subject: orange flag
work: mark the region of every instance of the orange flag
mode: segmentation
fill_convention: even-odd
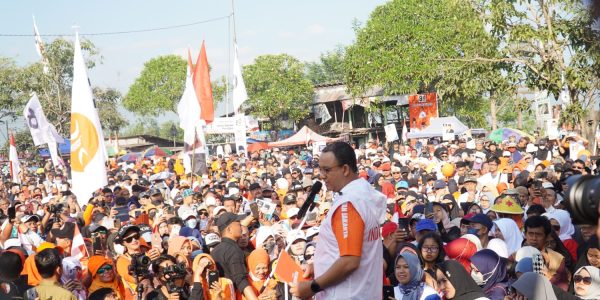
[[[281,254],[277,262],[275,269],[275,273],[280,281],[291,283],[295,281],[299,282],[307,280],[303,276],[303,271],[302,269],[287,252],[283,251]]]
[[[214,111],[213,96],[210,78],[209,70],[204,41],[202,43],[201,50],[198,57],[193,74],[193,83],[197,98],[199,102],[201,110],[200,118],[208,124],[214,120]]]

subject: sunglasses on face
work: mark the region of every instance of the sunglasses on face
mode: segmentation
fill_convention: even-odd
[[[135,239],[135,240],[139,240],[140,239],[140,235],[138,234],[134,234],[136,235],[133,235],[123,239],[125,242],[130,243]]]
[[[315,255],[311,254],[305,254],[304,257],[305,260],[309,260]]]
[[[208,216],[209,215],[208,212],[199,212],[199,216],[200,215]]]
[[[576,283],[584,281],[582,282],[586,285],[591,285],[592,281],[592,278],[590,277],[584,277],[580,275],[575,275],[573,278]]]
[[[99,269],[98,269],[97,273],[100,274],[104,274],[104,273],[112,270],[113,269],[111,265],[106,265],[104,266]]]

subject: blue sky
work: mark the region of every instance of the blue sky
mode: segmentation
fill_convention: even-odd
[[[354,36],[352,25],[355,19],[364,23],[374,8],[388,1],[382,0],[307,0],[301,1],[279,0],[235,0],[235,16],[239,57],[242,65],[249,64],[259,55],[286,53],[304,61],[316,61],[321,53],[334,49],[336,45],[347,45],[352,43]],[[139,0],[69,1],[63,0],[41,1],[20,0],[16,1],[0,1],[0,34],[33,34],[32,18],[34,14],[40,34],[67,34],[66,38],[73,39],[74,25],[78,25],[80,33],[114,32],[171,26],[226,16],[231,13],[231,1],[182,0],[175,1]],[[170,30],[118,35],[87,36],[98,48],[103,58],[102,63],[88,73],[93,86],[117,88],[124,96],[142,69],[145,61],[157,56],[171,54],[184,55],[190,46],[195,59],[202,40],[206,40],[208,59],[213,69],[212,78],[228,74],[228,51],[229,31],[227,18],[218,21]],[[25,65],[39,60],[35,49],[33,37],[0,37],[0,56],[13,57],[19,65]],[[176,114],[168,113],[158,119],[159,123],[169,119],[176,120]],[[135,116],[123,110],[130,123],[134,123]],[[43,37],[45,42],[50,42],[54,37]],[[2,133],[0,137],[0,142],[5,139]],[[12,126],[19,127],[19,121]]]
[[[303,1],[237,0],[235,4],[237,37],[241,64],[250,64],[257,55],[287,53],[306,61],[316,60],[320,53],[333,49],[337,44],[349,45],[354,37],[352,22],[355,18],[364,22],[375,7],[386,2],[382,0],[354,1],[325,1],[307,0]],[[73,35],[72,25],[78,25],[81,33],[109,32],[142,29],[182,24],[229,15],[232,3],[228,0],[212,1],[113,1],[74,1],[55,0],[51,1],[0,1],[0,33],[32,34],[32,14],[36,17],[38,27],[41,34],[67,33]],[[125,93],[141,70],[144,62],[156,56],[170,54],[184,54],[187,47],[191,47],[196,55],[202,39],[206,40],[209,61],[214,69],[214,75],[224,75],[228,68],[228,20],[224,20],[171,30],[119,35],[93,36],[88,37],[99,49],[103,57],[103,63],[89,72],[93,86],[114,87]],[[0,55],[15,58],[18,63],[24,65],[38,60],[32,37],[0,37]],[[46,43],[54,38],[44,37]]]

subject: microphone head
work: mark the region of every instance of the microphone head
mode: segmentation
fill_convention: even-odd
[[[311,193],[319,193],[322,188],[322,182],[318,181],[316,181],[311,188]]]

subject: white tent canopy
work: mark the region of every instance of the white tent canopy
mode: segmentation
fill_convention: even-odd
[[[306,145],[311,144],[315,142],[332,142],[338,140],[338,138],[331,138],[324,136],[322,136],[313,131],[306,126],[302,127],[297,133],[290,137],[286,139],[274,142],[268,143],[268,147],[280,147],[300,145]]]
[[[469,128],[461,122],[455,117],[451,116],[452,117],[442,117],[431,120],[431,124],[426,128],[420,131],[412,131],[407,134],[407,138],[421,138],[442,137],[444,133],[444,124],[451,124],[453,130],[455,135],[459,135],[465,133]]]

